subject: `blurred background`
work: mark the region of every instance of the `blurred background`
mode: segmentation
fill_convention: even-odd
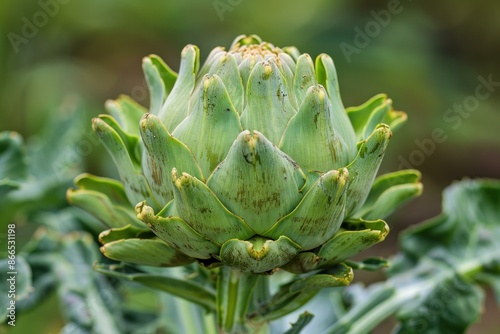
[[[388,219],[392,230],[388,241],[371,250],[374,255],[389,256],[397,251],[397,235],[402,229],[440,213],[441,191],[454,180],[479,177],[500,178],[500,2],[488,0],[470,1],[463,0],[431,2],[404,0],[365,1],[293,0],[286,1],[270,0],[148,1],[43,0],[22,2],[2,1],[0,5],[0,129],[19,132],[36,150],[37,133],[51,131],[50,121],[68,117],[77,120],[66,124],[78,128],[80,141],[73,143],[62,135],[51,143],[59,155],[60,163],[52,164],[46,172],[72,177],[83,170],[99,175],[116,176],[114,166],[90,131],[90,118],[104,112],[104,102],[125,93],[147,107],[149,101],[141,66],[141,58],[149,54],[160,55],[174,70],[178,69],[181,49],[187,44],[196,44],[201,50],[202,61],[215,46],[229,47],[234,37],[240,34],[258,34],[263,39],[281,47],[292,45],[314,57],[323,52],[330,54],[336,63],[343,101],[346,106],[359,105],[377,93],[385,93],[393,99],[395,108],[407,112],[409,120],[394,136],[380,173],[411,167],[423,172],[424,194]],[[32,333],[32,320],[37,322],[36,333],[57,333],[63,325],[56,300],[52,298],[30,313],[21,315],[13,333]],[[490,295],[486,301],[485,316],[469,333],[497,333],[499,309]],[[52,191],[54,208],[63,204],[65,189],[70,183]],[[372,282],[382,278],[381,273],[360,273],[356,279]],[[19,232],[19,244],[33,232],[28,227]],[[376,333],[387,333],[387,327],[381,327]],[[40,161],[53,159],[45,155]]]

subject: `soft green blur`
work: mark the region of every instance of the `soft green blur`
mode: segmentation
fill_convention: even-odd
[[[314,56],[324,51],[333,57],[338,71],[341,92],[345,106],[361,104],[376,93],[387,93],[394,101],[395,108],[408,112],[409,120],[394,136],[380,172],[412,167],[423,172],[424,194],[387,221],[393,227],[389,241],[372,252],[389,256],[394,250],[397,232],[406,226],[439,213],[440,194],[443,188],[454,180],[466,177],[500,177],[500,2],[490,0],[470,1],[464,0],[431,2],[411,1],[352,1],[340,0],[280,1],[230,0],[154,1],[33,0],[29,1],[1,1],[0,7],[0,130],[16,130],[28,139],[43,127],[47,115],[63,112],[65,106],[76,101],[84,106],[85,129],[90,130],[90,118],[104,111],[104,100],[126,93],[147,107],[148,98],[141,68],[141,57],[152,53],[158,54],[174,69],[178,69],[179,54],[186,44],[194,44],[200,47],[203,60],[214,46],[228,46],[236,35],[253,33],[278,46],[292,45]],[[98,143],[87,138],[92,145],[82,154],[79,168],[100,175],[116,176],[116,171]],[[494,320],[487,316],[472,330],[483,333],[494,330]],[[30,314],[19,318],[19,326],[13,333],[33,332],[28,327]],[[57,332],[45,313],[38,312],[47,324],[43,331],[38,324],[37,333]],[[494,81],[488,87],[477,88],[485,80]],[[55,325],[59,321],[54,308]],[[43,306],[54,307],[52,302]]]

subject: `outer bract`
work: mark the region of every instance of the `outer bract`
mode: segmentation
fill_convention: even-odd
[[[102,253],[113,259],[147,265],[178,266],[197,260],[208,267],[225,265],[252,273],[268,273],[280,268],[297,273],[306,272],[339,263],[384,239],[389,230],[383,218],[404,202],[420,193],[419,173],[413,170],[401,171],[375,178],[394,128],[406,120],[406,114],[392,110],[392,101],[380,94],[359,107],[345,109],[340,98],[334,62],[327,54],[321,54],[315,60],[292,47],[281,49],[254,36],[238,36],[229,50],[215,48],[199,70],[199,48],[188,44],[182,52],[179,73],[175,73],[158,56],[144,57],[143,66],[151,97],[149,112],[126,96],[106,104],[111,116],[102,115],[93,120],[93,128],[118,167],[121,182],[84,174],[76,180],[77,189],[67,191],[70,202],[90,212],[108,227],[101,235]]]

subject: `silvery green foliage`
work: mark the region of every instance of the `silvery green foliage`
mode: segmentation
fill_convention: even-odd
[[[497,303],[500,303],[500,259],[499,255],[500,221],[500,181],[483,179],[457,182],[446,189],[443,195],[443,206],[441,214],[403,232],[401,239],[401,251],[394,259],[388,271],[388,280],[365,288],[352,285],[347,291],[349,308],[345,309],[337,300],[335,310],[336,323],[323,333],[348,334],[359,334],[370,333],[378,324],[391,315],[396,315],[398,324],[393,333],[436,333],[450,334],[465,333],[470,326],[479,319],[484,304],[484,292],[480,285],[487,285],[492,288],[496,296]]]
[[[40,132],[29,139],[27,145],[20,134],[8,131],[0,133],[0,216],[4,222],[4,233],[0,235],[1,243],[7,252],[7,239],[15,241],[15,258],[0,258],[0,268],[3,273],[15,272],[15,297],[8,292],[9,284],[2,284],[0,300],[0,323],[10,322],[20,328],[33,328],[23,321],[25,313],[44,304],[51,295],[57,295],[61,309],[54,310],[54,315],[60,310],[65,321],[62,333],[142,333],[169,328],[168,318],[145,310],[138,312],[129,309],[123,299],[125,295],[131,296],[138,290],[104,277],[93,270],[94,262],[102,260],[93,236],[84,230],[99,231],[103,228],[101,224],[76,208],[68,208],[63,194],[81,165],[84,156],[78,156],[78,147],[87,140],[81,120],[81,109],[77,108],[47,115],[47,122]],[[15,299],[15,322],[10,315],[8,308]],[[172,305],[171,299],[164,305]],[[32,235],[25,243],[27,234]],[[7,234],[8,228],[14,232]]]

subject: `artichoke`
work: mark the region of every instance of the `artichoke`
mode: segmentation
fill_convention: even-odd
[[[178,75],[154,54],[143,59],[143,67],[151,98],[149,111],[126,96],[105,103],[110,115],[101,115],[93,120],[93,129],[115,162],[122,182],[85,174],[74,180],[77,188],[68,190],[68,201],[97,217],[106,227],[99,237],[104,255],[115,260],[154,266],[177,266],[196,261],[210,268],[225,265],[248,273],[271,273],[280,268],[295,273],[303,273],[337,264],[383,240],[390,229],[382,219],[407,200],[421,193],[420,174],[414,170],[399,171],[375,178],[393,131],[406,120],[406,113],[392,110],[392,101],[381,93],[361,106],[345,109],[340,97],[334,63],[328,55],[322,53],[315,60],[293,47],[279,48],[254,35],[237,37],[228,51],[218,47],[211,52],[203,66],[199,68],[199,49],[190,44],[183,49]]]

